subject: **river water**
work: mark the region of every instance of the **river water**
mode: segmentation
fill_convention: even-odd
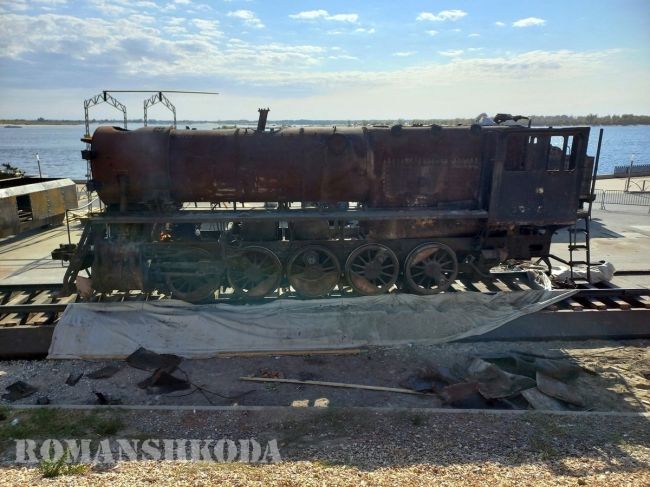
[[[0,164],[8,163],[23,170],[30,175],[38,175],[36,153],[40,158],[43,176],[56,177],[70,177],[76,179],[84,179],[86,174],[86,163],[81,159],[80,152],[86,146],[79,140],[84,131],[83,125],[49,126],[32,125],[19,128],[0,128]],[[635,160],[635,164],[650,164],[650,126],[604,126],[604,135],[600,161],[599,174],[612,174],[615,165],[628,165],[632,156]],[[593,127],[591,134],[588,153],[595,156],[599,127]],[[192,125],[198,129],[206,129],[217,128],[218,123]],[[136,128],[139,126],[134,124],[128,128]],[[95,127],[91,127],[91,132]]]

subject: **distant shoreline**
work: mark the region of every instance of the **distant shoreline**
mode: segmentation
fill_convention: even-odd
[[[558,115],[554,116],[531,116],[534,126],[615,126],[650,125],[650,116],[625,114],[599,117],[595,115],[577,116]],[[299,119],[269,120],[268,125],[320,125],[355,126],[409,124],[416,124],[429,125],[433,124],[446,125],[470,125],[476,121],[472,118],[452,118],[450,119],[360,119],[356,120],[310,119]],[[53,120],[41,118],[37,119],[0,119],[0,126],[28,126],[37,125],[56,126],[84,125],[84,120]],[[245,126],[255,126],[258,120],[178,120],[177,125],[182,127],[198,124],[213,124],[224,127]],[[101,119],[103,120],[91,120],[90,124],[108,124],[121,125],[124,120]],[[149,120],[150,125],[170,125],[172,120]],[[143,119],[127,120],[131,124],[143,124]]]

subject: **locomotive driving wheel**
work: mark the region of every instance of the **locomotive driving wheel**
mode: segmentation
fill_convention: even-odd
[[[345,265],[345,273],[348,281],[354,290],[358,293],[364,295],[376,295],[388,292],[395,283],[399,274],[399,262],[397,257],[391,249],[383,245],[370,243],[363,245],[354,250],[349,256]]]
[[[227,275],[228,280],[232,288],[238,293],[253,298],[260,298],[268,295],[277,288],[282,274],[282,265],[276,254],[270,250],[260,246],[251,246],[245,248],[236,256],[230,259],[228,264]]]
[[[300,296],[308,298],[314,298],[327,296],[336,286],[338,283],[341,271],[339,262],[335,255],[326,248],[318,246],[308,246],[295,253],[289,262],[287,269],[287,276],[290,284]]]
[[[222,267],[218,265],[211,253],[202,248],[176,249],[173,254],[166,255],[162,267],[166,282],[174,297],[192,303],[201,302],[213,297],[222,275]]]
[[[405,263],[404,275],[407,284],[416,294],[429,295],[439,293],[449,288],[456,278],[458,273],[458,263],[455,252],[448,246],[440,243],[425,243],[415,248],[408,256]]]

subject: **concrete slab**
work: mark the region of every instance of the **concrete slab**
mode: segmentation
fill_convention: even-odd
[[[605,211],[595,207],[592,212],[591,239],[592,261],[606,260],[612,263],[618,271],[650,270],[650,215],[645,207],[628,207],[609,205]],[[554,237],[551,250],[553,254],[565,259],[569,258],[568,246],[569,234],[566,229],[561,231]],[[650,285],[650,279],[645,277],[644,286]]]
[[[51,228],[36,230],[0,240],[0,279],[3,284],[44,283],[61,283],[66,269],[60,261],[51,260],[51,252],[61,244],[68,243],[67,230],[65,226]],[[71,226],[71,243],[77,243],[82,230],[81,225],[77,224]]]

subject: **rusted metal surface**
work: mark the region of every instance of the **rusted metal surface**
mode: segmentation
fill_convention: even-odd
[[[264,109],[260,108],[259,110],[258,108],[259,115],[257,129],[258,132],[264,132],[266,125],[268,114],[270,110],[269,108]]]
[[[575,222],[579,203],[585,167],[585,159],[589,132],[589,128],[561,128],[559,129],[518,129],[502,134],[498,143],[493,172],[490,208],[490,225],[567,225]]]
[[[93,271],[95,290],[160,289],[189,297],[208,296],[229,285],[249,297],[260,298],[288,285],[306,297],[322,296],[348,285],[361,295],[388,291],[389,286],[422,294],[447,289],[448,279],[436,271],[421,286],[408,270],[419,272],[419,261],[408,258],[415,248],[448,248],[452,272],[484,275],[490,267],[506,259],[525,259],[548,256],[553,233],[556,229],[575,223],[579,206],[590,198],[587,182],[591,181],[593,160],[585,155],[590,128],[537,129],[520,126],[423,127],[311,127],[265,131],[267,110],[262,108],[257,129],[206,130],[177,130],[161,127],[127,131],[111,127],[98,128],[85,155],[92,162],[93,184],[108,210],[90,220],[95,229],[85,248],[94,250],[74,265]],[[387,248],[379,255],[390,254],[396,271],[380,278],[358,249],[370,243]],[[337,274],[309,281],[314,265],[303,265],[315,247],[330,260]],[[202,259],[174,258],[193,248]],[[362,278],[352,269],[354,265],[363,267]],[[264,261],[264,273],[254,271]]]

